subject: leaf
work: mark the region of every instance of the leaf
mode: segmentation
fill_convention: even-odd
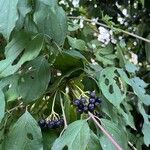
[[[0,14],[1,14],[0,17],[0,31],[7,40],[8,42],[9,38],[9,37],[12,31],[15,26],[15,24],[18,18],[17,7],[18,0],[0,0],[0,9],[1,7]]]
[[[63,9],[59,6],[54,3],[54,0],[52,3],[47,1],[48,0],[44,0],[44,4],[42,1],[38,1],[36,10],[34,14],[34,20],[37,25],[40,32],[41,32],[56,42],[56,44],[61,45],[63,44],[67,34],[67,18],[65,13]],[[46,4],[48,5],[45,5]]]
[[[42,48],[43,44],[43,37],[40,35],[34,36],[32,40],[31,40],[29,35],[27,33],[21,32],[19,33],[18,33],[6,47],[5,52],[6,59],[0,61],[0,67],[1,65],[0,72],[0,77],[5,77],[10,75],[16,72],[21,66],[23,64],[27,61],[29,61],[33,59],[38,56],[38,55]]]
[[[149,115],[146,113],[144,108],[142,104],[141,103],[140,101],[138,104],[138,106],[139,110],[143,117],[144,118],[144,122],[143,126],[142,131],[144,135],[144,142],[148,147],[150,144],[150,126]]]
[[[18,120],[13,126],[12,128],[11,128],[5,143],[6,144],[5,147],[6,150],[39,150],[43,150],[42,140],[42,136],[41,131],[35,119],[31,116],[29,112],[26,111]]]
[[[82,68],[83,68],[83,63],[81,59],[73,56],[64,52],[60,54],[56,57],[56,59],[54,65],[55,67],[64,73],[68,72],[73,69]]]
[[[31,61],[27,64],[24,67],[23,72],[18,82],[18,91],[19,95],[24,101],[25,102],[30,102],[35,100],[39,98],[44,93],[48,86],[50,79],[51,76],[50,71],[50,67],[47,61],[44,57],[41,56]],[[31,70],[28,69],[31,67]]]
[[[121,89],[118,85],[117,83],[119,82],[115,79],[120,77],[117,76],[117,74],[115,74],[115,71],[117,71],[117,69],[113,67],[108,67],[104,69],[103,69],[100,75],[99,80],[99,84],[100,88],[102,91],[102,92],[104,95],[113,105],[118,107],[122,101],[124,99],[125,95],[123,92],[122,94],[123,88],[121,92],[120,88]]]
[[[62,150],[66,145],[68,148],[68,150],[86,150],[87,145],[89,141],[90,135],[90,130],[88,125],[86,121],[87,120],[78,120],[80,121],[76,121],[70,124],[66,130],[61,137],[60,137],[55,141],[53,147],[52,145],[52,150]]]
[[[102,150],[100,143],[100,142],[99,138],[95,135],[93,131],[91,130],[90,134],[91,132],[90,137],[90,139],[88,145],[88,150]]]
[[[129,62],[127,63],[126,63],[125,67],[128,72],[133,73],[134,73],[139,70],[139,69],[140,68],[135,65]]]
[[[134,92],[145,105],[149,106],[150,104],[150,95],[146,94],[145,88],[146,88],[148,84],[147,84],[142,80],[138,77],[133,77],[135,78],[130,79],[130,83],[134,91]]]
[[[5,99],[4,94],[0,88],[0,124],[4,116],[5,112]]]
[[[45,131],[47,132],[43,132],[42,137],[43,135],[43,149],[46,150],[50,150],[54,142],[57,138],[57,133],[54,131]]]
[[[116,124],[111,121],[105,119],[101,119],[101,122],[104,127],[108,132],[114,139],[122,148],[123,150],[127,150],[128,149],[127,146],[127,142],[124,141],[128,141],[127,137],[124,131],[122,130],[124,129],[120,129]],[[111,143],[109,139],[104,135],[100,138],[100,142],[103,150],[116,150],[115,146]]]
[[[76,58],[80,58],[84,60],[86,60],[86,59],[79,51],[73,50],[67,50],[69,51],[65,51],[65,53],[71,56]]]
[[[86,46],[85,42],[83,40],[70,37],[71,36],[67,36],[68,40],[69,43],[72,48],[75,49],[82,50],[83,51],[87,49]]]
[[[145,45],[146,57],[148,62],[150,63],[150,43],[146,42]],[[150,39],[150,33],[147,37],[147,39]]]

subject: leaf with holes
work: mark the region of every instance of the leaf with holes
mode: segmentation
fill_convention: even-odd
[[[90,130],[86,120],[78,120],[80,121],[76,121],[69,125],[68,127],[61,137],[60,137],[55,141],[53,146],[52,149],[53,150],[60,150],[67,146],[69,150],[86,150],[86,148],[88,144],[90,137]]]
[[[0,88],[0,124],[4,116],[5,110],[5,99],[4,94]]]
[[[100,75],[99,80],[99,84],[100,88],[102,91],[105,97],[115,106],[119,106],[123,99],[124,99],[125,95],[126,94],[122,93],[121,89],[122,87],[123,89],[122,84],[118,75],[117,68],[113,67],[108,67],[104,69],[103,69]],[[117,75],[116,73],[117,71]]]
[[[56,42],[56,45],[61,45],[63,44],[67,34],[67,19],[66,15],[64,11],[61,7],[57,5],[53,2],[52,3],[47,1],[41,2],[43,1],[38,1],[37,4],[36,10],[34,14],[34,20],[37,25],[38,28],[40,32],[41,32]]]
[[[108,132],[114,139],[122,148],[123,150],[127,150],[128,149],[127,142],[124,141],[128,141],[127,135],[125,133],[123,129],[122,129],[114,123],[111,121],[105,119],[101,119],[101,123]],[[103,135],[100,139],[101,147],[102,145],[103,150],[116,150],[115,146],[113,145],[105,135]]]
[[[19,80],[18,83],[18,92],[20,96],[23,100],[25,102],[30,102],[35,100],[39,98],[45,91],[46,90],[50,80],[51,75],[50,72],[50,67],[47,61],[44,57],[41,56],[31,61],[25,65]]]
[[[6,47],[5,49],[5,53],[6,59],[0,61],[0,67],[1,65],[0,72],[0,77],[5,77],[10,75],[16,72],[21,66],[23,64],[27,61],[29,61],[37,57],[41,50],[43,45],[43,38],[41,35],[37,35],[32,38],[31,37],[29,34],[23,32],[19,32],[21,33],[18,33]]]
[[[10,130],[7,139],[5,141],[5,149],[10,150],[41,150],[43,149],[42,140],[42,136],[41,131],[37,123],[34,118],[30,115],[30,113],[26,111],[18,120],[13,126]]]
[[[8,42],[9,38],[9,37],[12,31],[15,26],[15,24],[18,18],[17,7],[18,0],[0,0],[0,9],[1,7],[0,14],[1,14],[0,17],[0,33],[2,33],[7,40]]]

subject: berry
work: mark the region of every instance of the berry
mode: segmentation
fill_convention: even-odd
[[[48,128],[51,129],[54,127],[54,121],[52,119],[50,122],[50,119],[47,123]]]
[[[95,105],[98,105],[102,102],[100,98],[96,98]]]
[[[80,101],[84,104],[86,103],[86,98],[82,97],[81,97]]]
[[[95,108],[95,105],[90,103],[89,102],[88,109],[90,112],[93,112]]]
[[[84,105],[82,104],[78,105],[79,110],[80,109],[83,109]]]
[[[89,103],[94,104],[95,104],[96,101],[95,98],[90,98],[89,101]]]
[[[53,120],[54,124],[53,128],[58,128],[59,126],[58,120]]]
[[[93,92],[90,92],[90,98],[95,98],[96,96],[96,95],[95,91],[91,91]]]
[[[61,126],[61,121],[59,120],[57,120],[56,125],[57,127]]]
[[[83,110],[81,109],[77,109],[77,112],[81,114],[83,113]]]
[[[60,118],[62,119],[59,119],[60,123],[60,126],[63,126],[64,124],[64,119]]]
[[[76,106],[80,105],[81,103],[82,102],[78,99],[76,99],[73,101],[73,105]]]
[[[83,110],[86,114],[88,111],[88,107],[86,106],[84,106]]]
[[[38,122],[38,123],[41,129],[44,129],[46,126],[46,120],[43,119]]]

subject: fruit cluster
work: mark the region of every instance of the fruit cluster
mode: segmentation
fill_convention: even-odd
[[[84,113],[88,113],[88,111],[93,112],[94,112],[94,111],[96,107],[96,106],[100,105],[101,101],[102,102],[100,98],[96,96],[95,91],[91,92],[90,91],[90,95],[88,101],[86,98],[82,97],[79,99],[77,99],[73,100],[73,105],[77,107],[77,112],[81,113],[81,115],[84,111]]]
[[[52,120],[41,119],[38,123],[40,127],[42,130],[51,129],[55,129],[63,126],[64,125],[64,121],[61,117],[60,119],[56,119]]]

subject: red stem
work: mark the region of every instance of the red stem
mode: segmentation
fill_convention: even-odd
[[[109,139],[116,148],[118,150],[123,150],[119,145],[107,131],[103,128],[95,118],[93,114],[89,112],[88,113],[89,115],[95,123],[100,129]]]

